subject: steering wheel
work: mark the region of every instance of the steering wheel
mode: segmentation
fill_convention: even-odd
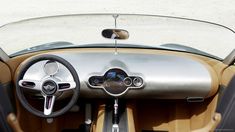
[[[79,96],[80,89],[80,85],[79,78],[76,71],[70,63],[64,59],[58,56],[54,55],[46,54],[42,54],[44,55],[40,55],[34,56],[23,62],[20,66],[18,74],[16,78],[16,93],[19,100],[23,106],[24,107],[30,112],[37,116],[46,118],[50,118],[58,116],[63,114],[66,112],[76,103]],[[72,81],[66,81],[56,78],[56,72],[60,72],[61,71],[57,69],[57,71],[53,73],[53,68],[48,70],[49,75],[41,79],[33,80],[35,79],[24,79],[25,74],[30,67],[37,63],[42,61],[46,61],[50,64],[48,65],[55,63],[59,63],[64,66],[72,77]],[[43,111],[35,108],[29,103],[24,94],[24,90],[27,90],[25,89],[38,92],[44,98],[44,102]],[[59,93],[62,93],[66,91],[71,91],[74,93],[73,94],[69,102],[69,103],[59,110],[55,111],[53,111],[53,107],[57,97],[58,97]]]

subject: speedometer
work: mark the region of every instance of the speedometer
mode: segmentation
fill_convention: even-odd
[[[126,86],[124,83],[124,79],[128,76],[125,72],[119,69],[112,69],[107,72],[106,73],[104,76],[104,88],[109,92],[113,94],[117,94],[121,93],[125,91],[127,87]]]

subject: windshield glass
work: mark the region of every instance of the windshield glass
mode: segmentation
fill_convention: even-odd
[[[107,14],[103,15],[93,14],[95,15],[71,15],[47,17],[25,20],[5,25],[0,28],[0,46],[7,54],[12,56],[40,50],[71,47],[114,46],[115,40],[117,44],[117,47],[122,46],[126,47],[157,48],[169,50],[176,50],[189,52],[215,57],[223,58],[230,53],[235,46],[235,36],[233,31],[223,26],[216,24],[194,20],[179,18],[162,16],[140,15],[126,15],[122,14],[118,15]],[[113,28],[123,29],[129,32],[129,38],[124,40],[117,40],[104,38],[101,33],[105,29],[115,29]]]

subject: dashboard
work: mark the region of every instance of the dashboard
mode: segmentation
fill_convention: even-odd
[[[80,81],[80,93],[79,97],[90,98],[109,98],[113,97],[126,98],[140,98],[163,99],[176,99],[199,98],[207,98],[212,89],[214,89],[215,85],[211,85],[216,82],[212,76],[216,76],[216,74],[208,64],[202,62],[191,58],[170,54],[171,55],[163,54],[153,54],[131,53],[121,53],[115,54],[112,52],[88,52],[82,53],[74,51],[69,52],[51,53],[54,55],[61,57],[70,63],[75,69]],[[29,79],[40,80],[46,76],[45,69],[48,64],[53,67],[54,65],[45,60],[36,63],[29,67],[23,78],[25,80]],[[59,63],[58,64],[57,70],[50,70],[48,71],[54,73],[57,78],[64,81],[72,81],[73,77],[66,67]],[[58,69],[59,73],[55,73]]]

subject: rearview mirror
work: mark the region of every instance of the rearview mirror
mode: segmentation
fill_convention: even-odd
[[[121,29],[104,29],[102,32],[102,36],[105,38],[119,40],[124,40],[129,38],[129,34],[128,31]]]

